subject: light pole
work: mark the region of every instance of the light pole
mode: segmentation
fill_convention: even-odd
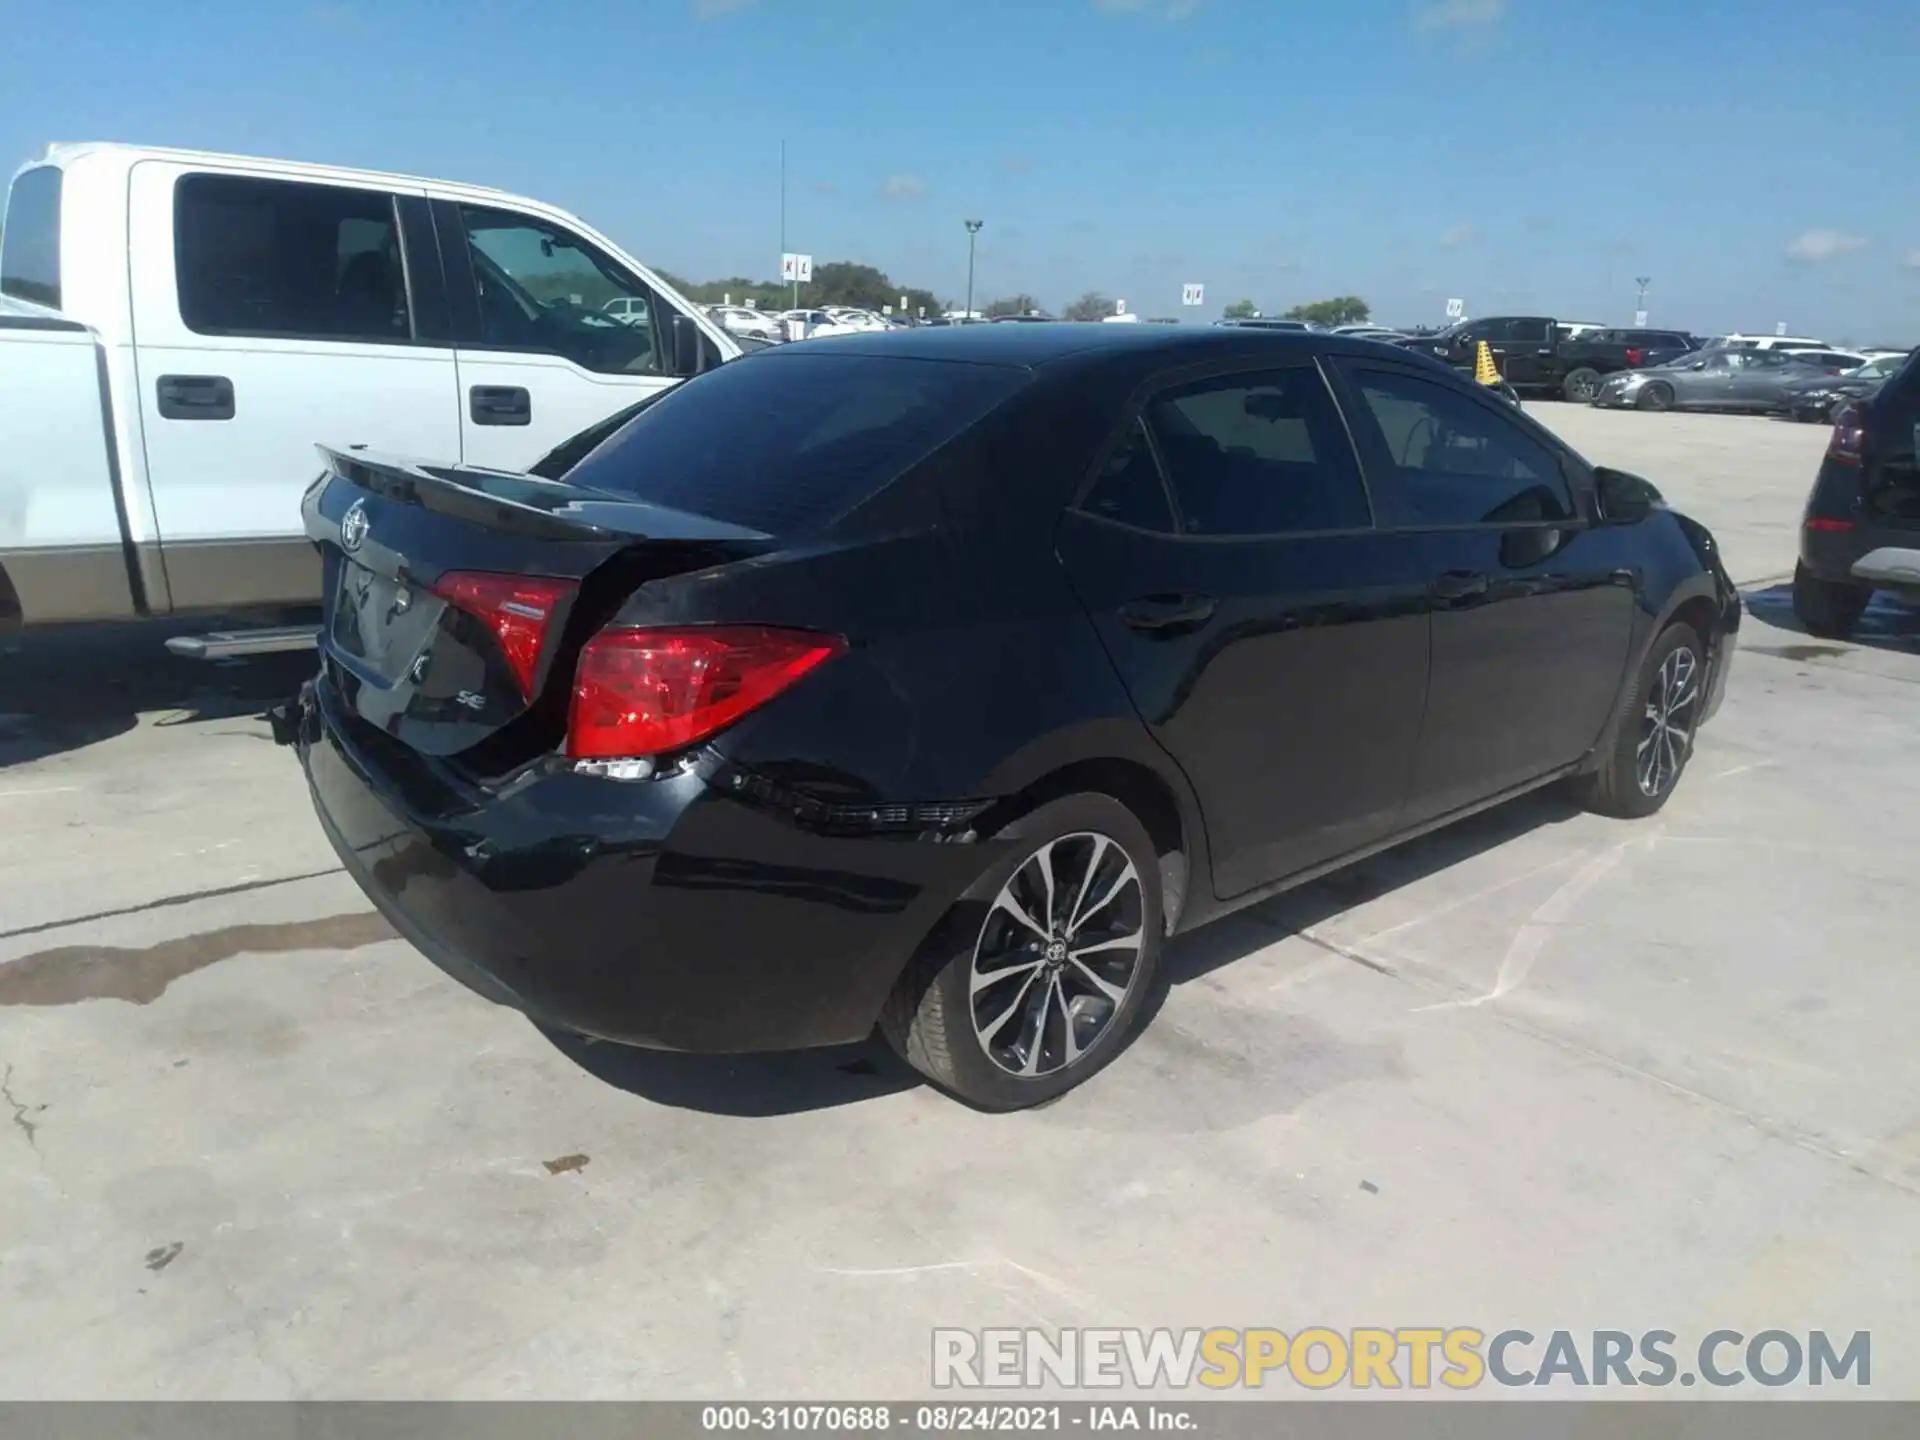
[[[1636,277],[1636,283],[1638,287],[1638,299],[1636,307],[1636,315],[1644,314],[1646,310],[1645,296],[1650,283],[1650,277]]]
[[[973,317],[973,303],[975,260],[975,244],[977,235],[983,226],[983,221],[975,219],[968,219],[964,223],[969,235],[969,264],[965,308],[963,314],[965,319],[970,321]]]

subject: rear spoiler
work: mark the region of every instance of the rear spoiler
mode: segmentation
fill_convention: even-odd
[[[553,539],[625,538],[634,540],[769,543],[774,538],[763,532],[691,512],[523,473],[469,466],[446,466],[356,450],[346,452],[316,445],[330,476],[372,493],[477,523]]]

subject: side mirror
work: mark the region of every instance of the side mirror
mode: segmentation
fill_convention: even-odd
[[[672,374],[684,378],[699,374],[703,366],[703,346],[700,331],[690,317],[677,312],[672,317],[671,331],[672,341]]]
[[[1600,467],[1594,471],[1599,514],[1602,522],[1612,524],[1634,524],[1644,519],[1665,502],[1657,488],[1643,478],[1626,472]]]

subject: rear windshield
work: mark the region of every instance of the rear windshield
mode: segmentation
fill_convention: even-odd
[[[45,166],[23,171],[12,184],[0,237],[0,293],[55,309],[62,306],[59,255],[62,173],[57,167]]]
[[[956,362],[833,354],[772,354],[730,362],[666,395],[567,473],[568,482],[687,511],[780,537],[821,528],[863,501],[1004,401],[1028,379],[1027,370]]]

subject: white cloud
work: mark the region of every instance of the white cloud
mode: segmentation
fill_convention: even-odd
[[[744,8],[754,0],[694,0],[693,10],[695,19],[702,22],[714,20],[724,15]]]
[[[1871,242],[1865,237],[1830,229],[1816,229],[1803,232],[1787,245],[1787,257],[1798,261],[1818,263],[1864,248]]]
[[[923,198],[928,192],[928,185],[920,176],[906,172],[890,175],[881,185],[878,193],[879,198],[892,201],[902,201]]]
[[[1434,0],[1418,7],[1413,19],[1414,28],[1421,31],[1477,29],[1494,25],[1505,15],[1505,0]]]
[[[1915,249],[1907,252],[1902,259],[1902,265],[1907,268],[1920,270],[1920,249]]]
[[[1476,232],[1472,224],[1460,223],[1449,228],[1438,237],[1438,243],[1444,248],[1456,248],[1469,243],[1476,238]]]

